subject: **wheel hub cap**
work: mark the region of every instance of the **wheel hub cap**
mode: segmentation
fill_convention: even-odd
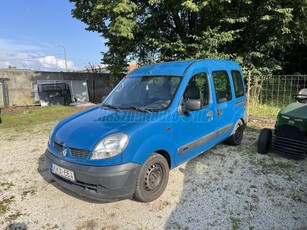
[[[145,177],[145,187],[147,191],[151,191],[156,189],[159,188],[160,185],[162,181],[163,177],[163,171],[162,167],[158,164],[154,164],[154,165],[147,169]]]

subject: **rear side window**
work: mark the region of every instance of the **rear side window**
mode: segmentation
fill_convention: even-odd
[[[205,106],[209,104],[209,84],[208,80],[207,75],[206,73],[199,73],[192,77],[189,82],[183,96],[183,100],[186,101],[190,99],[197,99],[202,101],[202,105]]]
[[[235,70],[231,71],[231,72],[234,84],[235,92],[235,94],[237,98],[243,96],[244,94],[244,89],[241,73],[239,71]]]
[[[215,85],[216,97],[217,103],[222,103],[228,101],[232,99],[232,95],[229,78],[227,72],[225,71],[216,71],[211,75],[213,75],[214,85]]]

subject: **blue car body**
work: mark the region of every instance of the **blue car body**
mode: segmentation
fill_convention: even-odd
[[[146,66],[129,73],[125,78],[137,78],[154,76],[178,77],[178,85],[168,105],[161,109],[153,111],[125,109],[97,106],[73,115],[59,122],[52,131],[46,152],[45,157],[54,177],[58,183],[82,196],[103,200],[133,197],[135,186],[142,167],[148,158],[154,153],[158,153],[165,157],[171,169],[195,157],[219,143],[234,135],[238,124],[246,126],[246,99],[241,69],[236,62],[220,60],[197,60],[195,61],[187,61],[169,62]],[[205,73],[207,84],[206,97],[207,102],[200,109],[193,111],[184,111],[180,107],[184,104],[183,98],[192,77],[200,73]],[[124,133],[128,138],[125,148],[118,154],[109,158],[97,159],[91,159],[94,150],[101,140],[113,134]],[[221,74],[228,77],[228,91],[232,93],[219,100],[218,91],[214,84],[220,84],[222,88],[224,83],[216,83],[213,76],[218,79]],[[237,90],[236,82],[241,86]],[[107,96],[102,104],[109,100]],[[234,81],[234,74],[239,77]],[[113,91],[120,91],[116,87]],[[53,167],[60,167],[55,170]]]

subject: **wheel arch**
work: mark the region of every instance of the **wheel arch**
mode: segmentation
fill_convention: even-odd
[[[239,125],[247,126],[245,125],[247,124],[244,118],[239,118],[233,127],[232,131],[230,135],[230,136],[234,134],[236,130],[236,127]]]
[[[163,156],[167,161],[170,169],[172,168],[172,161],[170,156],[168,152],[164,150],[159,150],[155,151],[155,152]]]
[[[174,158],[176,151],[176,149],[171,142],[167,140],[167,138],[159,136],[154,136],[148,139],[139,146],[136,151],[133,158],[133,162],[141,164],[145,164],[144,163],[152,154],[157,153],[163,156],[167,161],[170,169],[173,168]]]

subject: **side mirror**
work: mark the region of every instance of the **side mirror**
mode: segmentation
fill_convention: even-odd
[[[185,112],[194,111],[200,110],[202,108],[201,101],[196,99],[191,99],[185,102],[185,109],[184,107]]]

